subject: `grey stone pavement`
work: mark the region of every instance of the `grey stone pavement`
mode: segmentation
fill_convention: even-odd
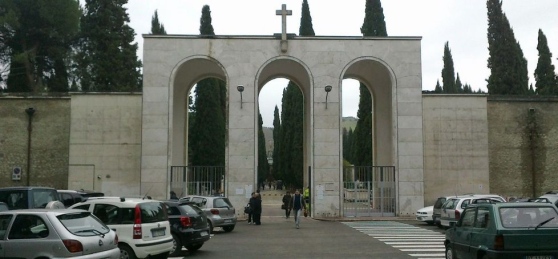
[[[267,196],[263,195],[263,206],[262,225],[249,225],[244,218],[240,218],[234,230],[228,234],[217,229],[211,239],[198,251],[194,253],[184,252],[183,257],[176,258],[297,258],[412,258],[404,253],[337,221],[327,221],[308,218],[302,218],[300,229],[296,229],[293,216],[287,220],[284,216],[284,211],[280,209],[281,198]],[[408,220],[408,218],[391,218],[391,220]],[[366,219],[370,221],[379,219]]]

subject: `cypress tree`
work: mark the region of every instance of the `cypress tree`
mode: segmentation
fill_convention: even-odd
[[[78,57],[78,75],[82,90],[93,91],[141,91],[141,62],[137,56],[138,43],[133,43],[135,32],[129,25],[130,20],[125,7],[127,0],[85,0],[85,6],[86,10],[81,19],[81,33]]]
[[[462,93],[463,91],[463,86],[459,76],[459,73],[457,73],[456,81],[455,84],[455,88],[457,93]]]
[[[442,70],[443,92],[446,93],[457,93],[457,90],[455,84],[456,80],[455,78],[454,65],[452,56],[451,51],[449,47],[449,42],[446,42],[445,46],[444,47],[444,54],[443,58],[444,66]]]
[[[440,83],[438,79],[437,81],[434,92],[437,93],[442,93],[443,91],[441,85],[440,87]]]
[[[279,111],[277,106],[275,106],[274,114],[273,127],[273,135],[274,145],[272,159],[273,157],[273,165],[272,176],[276,179],[281,179],[280,170],[280,168],[282,161],[281,157],[280,159],[281,149],[281,127],[281,122],[279,114]]]
[[[314,33],[312,22],[312,18],[310,13],[309,6],[307,0],[303,0],[301,15],[301,21],[299,29],[299,34],[302,36],[315,36],[315,31]]]
[[[488,18],[488,39],[489,49],[488,68],[492,71],[487,81],[487,87],[490,94],[511,95],[520,95],[527,94],[528,90],[528,82],[527,63],[520,46],[516,40],[513,31],[507,18],[502,9],[502,2],[499,0],[487,0]]]
[[[555,68],[551,61],[552,57],[552,53],[550,52],[545,34],[539,28],[538,35],[538,46],[537,44],[538,56],[539,56],[537,66],[535,70],[534,75],[536,82],[536,93],[539,95],[558,95],[558,87],[556,77]],[[532,88],[532,84],[530,90],[530,92]]]
[[[365,16],[363,24],[361,28],[361,33],[365,36],[379,36],[383,37],[387,36],[387,32],[384,14],[383,13],[383,9],[381,5],[381,0],[367,0],[365,8]]]
[[[259,120],[258,135],[258,175],[257,180],[258,178],[258,183],[263,182],[267,177],[269,173],[269,164],[267,160],[266,143],[266,142],[263,130],[263,120],[261,115],[259,112],[258,116]]]
[[[359,89],[360,93],[359,108],[357,114],[358,119],[357,124],[353,133],[353,137],[351,151],[351,157],[352,161],[355,166],[372,166],[372,113],[372,101],[371,94],[367,87],[361,83]],[[367,0],[365,8],[365,16],[363,24],[361,28],[361,33],[365,36],[370,36],[387,37],[387,32],[385,18],[380,0]]]
[[[197,166],[225,166],[226,113],[223,110],[221,88],[226,86],[219,79],[213,78],[208,78],[198,81],[195,92],[195,112],[192,130],[196,134],[191,134],[192,165]],[[210,8],[206,4],[202,9],[202,15],[200,21],[200,35],[215,35],[211,21]]]
[[[159,19],[157,10],[155,10],[155,12],[153,16],[152,15],[152,20],[151,25],[152,23],[151,30],[151,34],[156,35],[166,35],[167,33],[164,27],[164,25],[159,22]]]

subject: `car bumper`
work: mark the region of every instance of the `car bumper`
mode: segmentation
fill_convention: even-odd
[[[210,238],[210,233],[209,229],[204,229],[202,230],[187,231],[179,232],[175,232],[180,238],[181,241],[183,245],[185,245],[203,243],[209,240]]]
[[[440,220],[440,224],[443,226],[448,227],[454,226],[452,225],[456,223],[456,220],[455,219],[441,218]]]
[[[512,251],[486,251],[486,256],[490,259],[558,259],[558,249],[550,251]]]
[[[211,218],[212,223],[213,227],[234,226],[236,224],[237,220],[236,218]]]
[[[100,259],[98,258],[105,259],[120,259],[120,249],[117,247],[114,248],[110,250],[97,253],[79,256],[73,257],[71,258],[82,259]]]
[[[167,252],[171,252],[173,248],[173,241],[172,237],[170,237],[166,239],[147,242],[137,243],[139,244],[134,244],[134,246],[133,250],[137,257],[142,258],[152,255],[156,255],[161,254]]]
[[[434,222],[432,218],[432,216],[428,215],[417,215],[416,218],[418,221],[431,223]]]

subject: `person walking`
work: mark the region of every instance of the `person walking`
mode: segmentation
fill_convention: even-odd
[[[294,211],[294,217],[297,230],[298,229],[300,225],[300,223],[301,213],[303,209],[306,210],[306,204],[298,188],[292,198],[292,202],[291,207]]]
[[[253,192],[251,194],[251,198],[249,200],[248,205],[250,209],[249,208],[248,217],[248,224],[253,224],[254,220],[253,217],[254,209],[253,204],[256,202],[254,202],[256,194],[257,193]]]
[[[287,219],[290,217],[291,207],[292,197],[290,193],[290,191],[287,191],[285,195],[284,195],[282,199],[283,205],[282,207],[285,209],[285,215]]]
[[[252,219],[255,225],[261,225],[261,221],[262,205],[261,195],[258,193],[256,193],[253,200],[251,200],[251,204],[250,205],[252,208]]]
[[[170,193],[170,200],[179,200],[179,199],[174,191],[171,190]]]

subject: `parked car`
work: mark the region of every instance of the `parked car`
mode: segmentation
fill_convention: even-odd
[[[198,250],[202,247],[204,243],[210,239],[210,232],[208,220],[204,212],[193,203],[189,202],[180,202],[173,200],[175,201],[165,201],[167,208],[171,231],[173,238],[173,251],[171,252],[171,256],[177,256],[180,254],[182,247],[185,247],[188,251],[193,252]]]
[[[119,238],[118,246],[121,252],[121,258],[167,258],[173,246],[173,242],[165,204],[160,201],[146,199],[124,198],[99,197],[97,198],[90,198],[86,201],[75,204],[70,208],[86,210],[92,213],[117,233]]]
[[[464,210],[462,216],[455,226],[447,230],[445,236],[445,250],[446,258],[502,258],[511,259],[558,258],[558,247],[555,242],[558,238],[558,211],[556,207],[549,203],[515,202],[513,203],[488,203],[471,205]]]
[[[235,209],[227,197],[214,196],[201,196],[191,195],[181,198],[180,201],[189,201],[194,203],[204,212],[207,217],[211,233],[215,227],[221,227],[226,232],[230,232],[234,230],[237,220]]]
[[[429,225],[433,225],[434,223],[432,216],[434,206],[428,206],[421,209],[419,209],[416,213],[416,218],[419,222],[420,221],[427,223]]]
[[[538,198],[539,199],[546,199],[548,203],[549,202],[555,205],[556,206],[558,206],[558,191],[550,191],[543,195]]]
[[[502,196],[488,194],[476,195],[466,195],[454,197],[449,199],[442,205],[441,212],[440,222],[442,227],[446,228],[450,227],[454,224],[460,219],[461,213],[468,205],[476,203],[484,203],[505,202],[505,200]]]
[[[442,196],[444,197],[439,197],[436,201],[433,207],[432,219],[434,223],[435,224],[439,227],[441,227],[440,219],[441,215],[441,210],[442,206],[447,200],[448,199],[454,197],[458,197],[456,196]]]
[[[74,204],[87,200],[87,198],[92,197],[103,197],[104,195],[105,194],[101,192],[89,191],[83,190],[57,190],[58,193],[62,202],[66,208],[71,206]]]
[[[39,209],[30,209],[28,210],[13,210],[0,212],[0,258],[105,258],[120,259],[120,253],[118,246],[118,235],[89,212],[80,210],[61,209],[57,210]]]
[[[4,211],[8,211],[9,209],[6,203],[2,202],[0,202],[0,212]]]
[[[22,209],[45,208],[48,206],[50,208],[64,208],[63,204],[60,203],[60,199],[56,189],[47,187],[32,187],[26,186],[24,187],[10,187],[0,188],[0,202],[4,202],[10,210]]]

